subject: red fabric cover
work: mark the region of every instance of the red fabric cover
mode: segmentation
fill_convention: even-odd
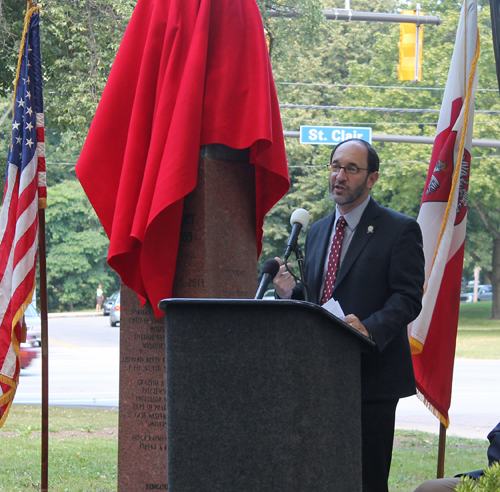
[[[260,255],[262,239],[262,228],[265,215],[288,190],[289,181],[279,109],[260,12],[254,0],[139,0],[122,42],[76,168],[77,175],[110,239],[108,263],[120,276],[123,282],[137,293],[142,303],[149,299],[158,317],[162,314],[156,306],[160,299],[171,297],[178,247],[183,198],[196,187],[199,147],[207,144],[218,143],[239,149],[251,147],[251,161],[256,167],[256,207],[258,251]]]

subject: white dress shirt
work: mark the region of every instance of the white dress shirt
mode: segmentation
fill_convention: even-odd
[[[338,268],[339,270],[343,260],[362,215],[366,208],[370,199],[369,195],[366,200],[357,207],[343,216],[346,221],[346,224],[340,255]],[[329,259],[329,254],[335,233],[337,222],[342,215],[339,211],[337,204],[336,209],[336,215],[331,233],[323,270],[323,281],[320,293],[318,298],[321,299],[324,288],[324,278],[325,280]]]

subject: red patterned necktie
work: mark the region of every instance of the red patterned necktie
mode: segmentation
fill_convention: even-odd
[[[326,276],[325,277],[324,288],[320,304],[321,306],[328,301],[331,297],[335,283],[341,248],[345,230],[346,222],[345,218],[342,215],[337,221],[335,233],[332,243],[329,258]]]

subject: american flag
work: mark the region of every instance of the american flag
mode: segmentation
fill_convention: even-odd
[[[4,196],[0,217],[0,410],[0,427],[2,427],[14,398],[19,380],[20,366],[20,350],[19,345],[22,340],[21,322],[27,305],[31,302],[34,289],[38,242],[38,209],[46,207],[44,122],[42,84],[42,72],[39,27],[39,6],[33,6],[26,13],[27,25],[23,38],[16,77],[11,142],[6,169]]]

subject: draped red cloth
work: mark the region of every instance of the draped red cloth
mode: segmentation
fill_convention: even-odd
[[[122,42],[76,168],[76,173],[110,240],[108,263],[120,276],[124,284],[135,291],[143,304],[149,298],[157,316],[162,314],[156,306],[160,300],[171,296],[178,249],[183,198],[196,187],[199,147],[217,142],[237,149],[250,148],[251,162],[255,165],[257,248],[260,255],[264,216],[290,188],[279,109],[260,12],[254,0],[139,0]]]

